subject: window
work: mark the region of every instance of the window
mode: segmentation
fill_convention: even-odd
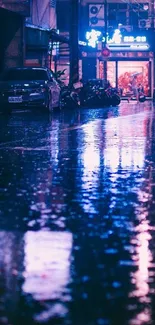
[[[109,5],[109,10],[117,10],[117,3],[109,3],[109,4],[108,7]]]
[[[140,8],[139,4],[130,4],[130,10],[133,11],[137,11],[138,13],[139,9],[139,6]]]
[[[121,10],[127,10],[127,4],[121,3],[118,4],[118,9]]]
[[[121,11],[117,12],[116,19],[118,24],[121,23],[119,24],[126,25],[126,12],[122,12]]]
[[[148,11],[141,11],[139,14],[139,18],[142,19],[148,19]]]
[[[149,4],[147,3],[138,3],[140,4],[136,3],[138,4],[131,4],[129,7],[129,16],[130,24],[134,26],[138,26],[138,19],[148,19]]]
[[[139,17],[137,13],[138,12],[132,12],[134,11],[130,12],[129,17],[129,24],[133,26],[133,28],[139,27],[138,26]]]
[[[109,14],[108,18],[109,22],[109,26],[115,26],[119,24],[126,25],[127,6],[129,6],[125,3],[109,3],[108,6],[108,10]]]

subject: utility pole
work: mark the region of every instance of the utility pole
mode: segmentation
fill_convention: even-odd
[[[103,47],[106,48],[107,46],[107,25],[108,21],[107,12],[107,0],[104,0],[104,13],[105,29],[105,35],[104,39],[105,37],[105,42],[103,43]],[[104,74],[104,78],[106,82],[107,80],[107,60],[105,57],[104,62],[104,66],[103,64],[104,68],[104,72],[103,70]]]
[[[79,79],[79,55],[78,36],[78,31],[79,13],[78,15],[79,7],[79,0],[70,0],[70,43],[70,78],[69,82],[70,86],[77,82]]]

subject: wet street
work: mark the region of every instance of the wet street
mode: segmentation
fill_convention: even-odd
[[[9,117],[0,116],[0,325],[34,325],[39,324],[58,325],[155,325],[155,111],[150,101],[143,104],[123,103],[118,108],[102,109],[88,109],[57,112],[50,116],[41,113],[16,111]]]

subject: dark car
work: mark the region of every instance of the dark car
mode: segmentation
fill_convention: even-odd
[[[60,87],[57,82],[54,78],[51,71],[47,68],[41,67],[34,68],[30,67],[31,68],[11,68],[6,70],[3,74],[0,81],[0,110],[2,111],[9,110],[13,107],[17,108],[18,107],[30,107],[34,106],[39,107],[50,110],[54,108],[59,106],[60,102]]]

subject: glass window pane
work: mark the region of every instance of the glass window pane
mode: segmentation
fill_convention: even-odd
[[[108,61],[107,64],[107,79],[109,80],[112,87],[116,87],[116,62],[110,61]]]
[[[117,22],[123,24],[121,25],[126,25],[126,12],[120,11],[118,11],[116,15]]]
[[[122,61],[118,62],[118,87],[122,89],[123,91],[123,95],[125,96],[129,93],[131,92],[131,82],[134,75],[136,75],[136,86],[140,85],[139,84],[143,85],[144,89],[145,95],[149,96],[150,92],[149,85],[149,62],[147,61],[126,61],[124,62]]]
[[[109,81],[112,87],[116,87],[116,62],[110,61],[108,61],[107,64],[107,78]],[[99,78],[102,79],[104,78],[104,62],[102,61],[100,61],[99,66]]]

